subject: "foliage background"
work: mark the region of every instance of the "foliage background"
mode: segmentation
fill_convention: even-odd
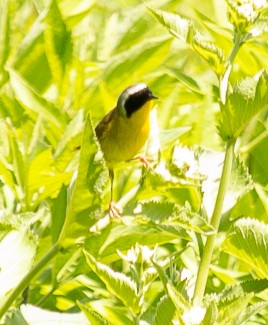
[[[212,230],[208,222],[214,203],[225,144],[219,136],[217,126],[220,112],[218,78],[209,65],[192,47],[173,37],[153,16],[143,3],[135,0],[91,1],[58,0],[36,1],[2,0],[0,6],[0,124],[1,235],[0,252],[0,301],[6,298],[38,260],[44,257],[53,245],[61,243],[64,249],[57,252],[56,257],[41,265],[38,275],[30,280],[22,297],[18,294],[5,320],[6,324],[32,324],[34,315],[40,320],[51,316],[56,325],[64,316],[72,324],[87,324],[87,319],[96,324],[133,324],[141,318],[151,324],[169,324],[167,319],[161,320],[161,307],[183,324],[183,319],[174,316],[173,302],[183,298],[184,309],[190,308],[185,291],[193,289],[204,239]],[[267,279],[267,255],[256,252],[267,247],[267,229],[260,222],[267,222],[267,184],[268,180],[267,157],[267,113],[263,112],[252,120],[237,142],[241,158],[234,169],[228,197],[234,197],[233,202],[226,202],[211,266],[206,293],[220,294],[217,299],[227,299],[221,291],[229,285],[260,279]],[[108,205],[109,195],[108,179],[102,159],[95,163],[93,152],[99,151],[86,113],[90,113],[93,126],[115,105],[118,96],[124,87],[137,82],[146,82],[158,97],[157,111],[160,133],[162,158],[173,180],[165,178],[166,170],[160,168],[154,173],[147,173],[136,165],[131,164],[117,170],[115,196],[124,206],[123,223],[109,222],[104,211]],[[233,27],[227,16],[227,4],[223,0],[199,2],[192,0],[173,1],[163,0],[150,2],[150,6],[177,13],[192,20],[199,31],[223,50],[224,57],[228,57],[233,43]],[[267,35],[264,31],[260,36],[251,40],[242,46],[235,60],[229,81],[233,85],[244,77],[256,75],[260,70],[268,68]],[[266,309],[260,304],[268,298],[264,281],[257,293],[249,290],[240,295],[238,314],[248,306],[255,306],[247,316],[255,324],[266,324],[268,316]],[[247,248],[238,249],[232,234],[227,238],[228,231],[237,218],[252,216],[259,238],[251,241],[252,252],[247,255]],[[124,292],[129,285],[115,280],[108,282],[106,273],[101,277],[102,265],[97,264],[97,260],[134,279],[138,284],[138,293],[131,290],[130,301],[114,292]],[[154,257],[161,267],[154,266],[155,273],[150,277],[152,262],[146,254]],[[135,263],[124,255],[134,246]],[[74,186],[71,180],[79,165],[78,186]],[[230,306],[223,303],[222,313],[232,313]],[[44,311],[65,311],[66,315],[48,314]],[[212,298],[208,294],[207,305],[213,310]],[[134,295],[137,299],[137,310],[132,311]],[[183,269],[189,272],[186,280],[182,280]],[[83,142],[81,157],[76,149]],[[136,243],[152,249],[150,253]],[[253,141],[263,134],[263,141]],[[222,316],[222,324],[229,322]],[[82,136],[86,119],[86,125],[83,141]],[[258,234],[260,228],[264,229],[264,233]],[[70,313],[76,313],[74,321]],[[82,248],[88,252],[85,257]]]

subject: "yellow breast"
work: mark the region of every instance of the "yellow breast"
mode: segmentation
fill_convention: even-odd
[[[148,101],[144,106],[135,112],[128,118],[122,115],[118,112],[115,113],[111,122],[108,129],[106,130],[104,135],[99,139],[101,147],[108,165],[108,167],[112,167],[116,163],[129,160],[133,158],[141,149],[144,145],[148,137],[149,133],[150,125],[149,121],[151,108],[152,108],[152,101]]]

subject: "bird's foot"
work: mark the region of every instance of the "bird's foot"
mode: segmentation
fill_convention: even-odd
[[[109,207],[109,214],[110,218],[119,219],[121,219],[121,213],[122,213],[121,209],[117,206],[116,206],[115,202],[111,201],[110,200]]]
[[[144,155],[140,155],[138,156],[133,158],[128,161],[138,160],[142,163],[145,168],[151,170],[152,172],[153,168],[151,163],[155,160],[151,158]]]
[[[136,158],[136,159],[140,160],[140,161],[146,169],[148,169],[152,171],[153,169],[152,165],[151,163],[155,160],[151,158],[144,155],[141,155]]]

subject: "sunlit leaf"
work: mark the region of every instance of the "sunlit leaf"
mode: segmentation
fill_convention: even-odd
[[[262,73],[252,77],[248,77],[239,82],[234,88],[232,93],[227,96],[227,100],[225,105],[221,104],[221,113],[218,127],[221,137],[225,140],[234,138],[235,139],[239,136],[251,119],[268,106],[268,73],[265,69]]]
[[[193,47],[197,53],[206,60],[211,67],[215,72],[216,74],[220,76],[224,72],[225,66],[225,59],[223,53],[223,51],[215,45],[215,43],[204,40],[202,36],[197,33],[196,33],[194,38],[193,41]]]
[[[170,298],[167,296],[163,296],[157,305],[157,307],[154,319],[153,324],[154,325],[171,324],[172,319],[174,315],[176,309]]]
[[[65,115],[59,114],[59,110],[52,104],[37,94],[35,90],[16,72],[10,69],[10,80],[15,96],[22,106],[26,109],[36,113],[37,114],[41,114],[47,122],[51,123],[55,126],[60,129],[65,126]]]
[[[87,252],[85,252],[86,259],[88,264],[93,271],[98,275],[105,284],[110,293],[114,295],[130,310],[135,314],[139,313],[141,309],[141,305],[140,298],[138,294],[137,284],[133,280],[122,273],[116,272],[110,268],[108,266],[98,262]]]
[[[245,294],[227,303],[219,308],[217,309],[219,310],[218,317],[217,321],[221,324],[225,325],[232,324],[237,324],[237,317],[241,315],[241,311],[242,313],[247,307],[249,303],[253,296],[253,294]]]
[[[6,61],[8,57],[10,44],[10,31],[9,10],[9,1],[5,0],[1,2],[0,7],[0,85],[1,85],[6,81],[7,75],[7,74],[4,69]]]
[[[14,230],[16,229],[12,230],[1,240],[0,245],[0,293],[1,301],[4,301],[8,292],[14,288],[22,279],[27,273],[30,269],[33,263],[36,252],[37,243],[36,239],[31,232],[24,229]]]
[[[156,9],[149,7],[148,8],[153,14],[159,22],[167,28],[174,36],[187,43],[204,59],[205,59],[217,75],[221,75],[224,70],[224,62],[225,62],[223,53],[221,49],[217,47],[215,43],[207,41],[197,30],[194,25],[193,22],[185,18],[180,17],[179,15]]]
[[[177,312],[180,313],[184,311],[189,308],[190,308],[190,303],[185,298],[171,283],[167,283],[167,288],[168,294],[172,302],[176,308]]]
[[[50,68],[51,73],[56,83],[59,87],[61,85],[65,67],[68,62],[70,61],[72,48],[71,37],[70,32],[68,31],[64,21],[63,20],[56,1],[52,0],[48,11],[45,20],[46,25],[44,29],[44,34],[45,48],[48,61]]]
[[[211,216],[212,214],[216,198],[217,191],[222,170],[223,162],[223,154],[220,152],[215,152],[201,148],[198,154],[197,150],[193,151],[187,148],[178,146],[174,148],[173,157],[173,163],[179,168],[178,172],[186,170],[185,174],[189,179],[198,180],[202,183],[203,201],[204,206],[208,215]],[[236,158],[233,165],[232,175],[228,190],[225,196],[223,212],[230,210],[236,203],[238,199],[244,195],[250,190],[252,189],[252,180],[247,169],[241,161],[237,158]]]
[[[109,322],[98,313],[86,305],[82,304],[78,302],[78,305],[82,311],[83,311],[87,318],[90,322],[90,324],[95,325],[107,325],[112,324]]]
[[[65,224],[65,230],[62,234],[65,244],[84,241],[85,237],[89,235],[89,228],[93,223],[96,218],[100,217],[103,190],[108,180],[108,172],[106,168],[103,156],[101,152],[95,136],[90,117],[88,116],[84,129],[78,172],[70,197],[70,201],[68,202],[68,206]]]
[[[268,226],[261,222],[253,219],[247,218],[243,218],[235,222],[231,231],[225,241],[224,249],[250,266],[251,269],[261,278],[268,278],[268,258],[267,254],[268,244]]]
[[[64,314],[60,312],[50,311],[43,309],[30,305],[22,305],[21,308],[21,312],[24,318],[27,322],[27,324],[31,325],[38,324],[43,324],[48,323],[52,325],[68,324],[69,325],[88,325],[88,321],[83,313],[64,313]],[[19,323],[14,323],[14,325],[19,325]]]
[[[193,24],[190,20],[183,18],[176,14],[171,13],[160,10],[147,6],[148,8],[151,12],[161,24],[165,26],[170,32],[171,33],[178,38],[186,42],[189,39],[191,39],[191,35],[193,32]]]
[[[58,171],[54,166],[54,160],[50,149],[47,149],[37,155],[31,162],[29,167],[27,171],[27,186],[26,190],[28,197],[27,196],[29,207],[32,203],[33,206],[37,204],[42,200],[49,197],[57,194],[60,190],[63,184],[69,183],[70,178],[70,174]]]

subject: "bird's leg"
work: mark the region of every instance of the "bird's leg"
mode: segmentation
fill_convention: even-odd
[[[113,189],[114,173],[113,169],[109,169],[109,174],[111,182],[110,197],[109,210],[109,214],[111,218],[119,218],[119,220],[121,216],[121,212],[120,210],[116,205],[113,200]]]

